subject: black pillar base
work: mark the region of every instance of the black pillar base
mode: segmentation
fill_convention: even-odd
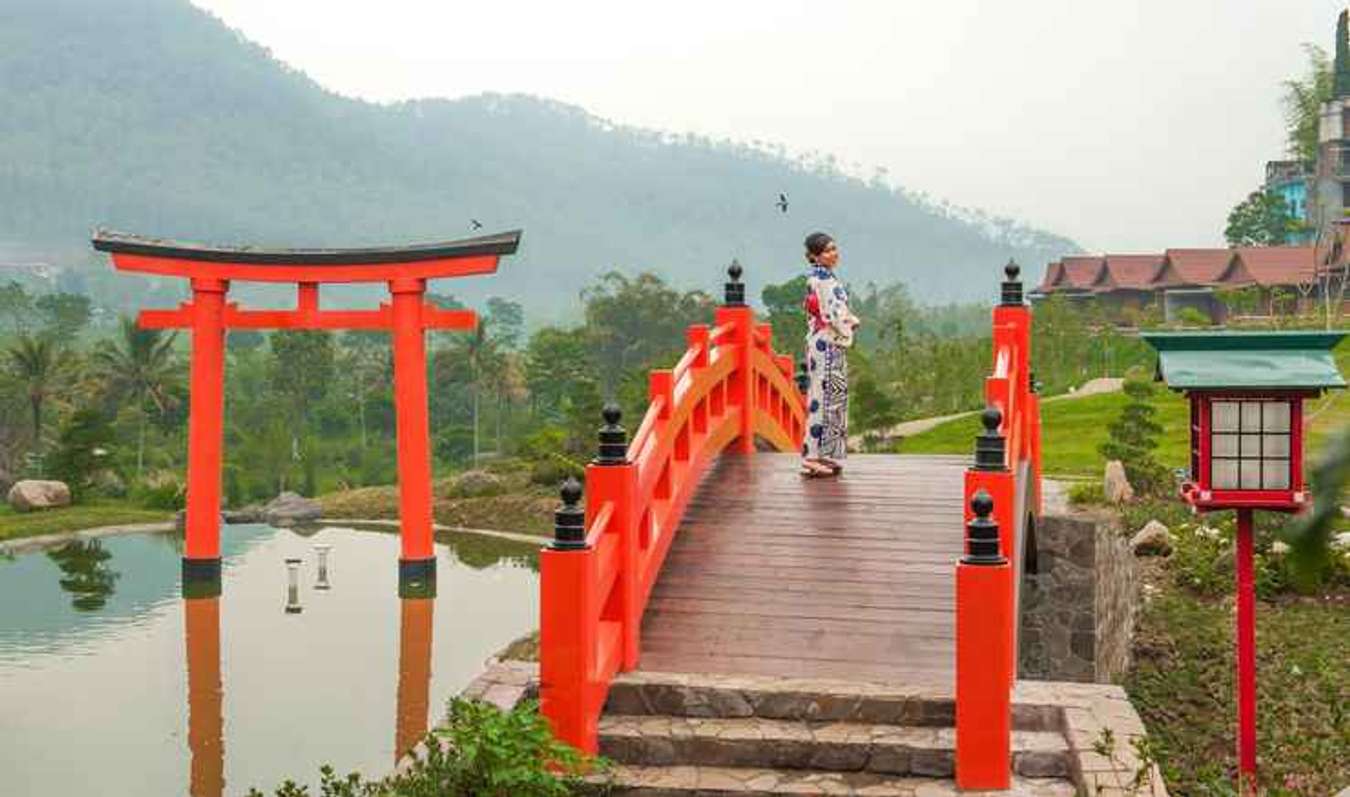
[[[399,598],[434,598],[436,594],[436,560],[432,558],[411,560],[399,559]]]
[[[196,559],[182,558],[182,592],[184,598],[203,598],[218,597],[221,593],[221,562],[220,558],[210,559]]]

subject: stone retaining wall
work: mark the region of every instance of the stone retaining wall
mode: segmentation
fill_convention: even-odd
[[[1036,574],[1026,573],[1021,586],[1019,677],[1028,679],[1106,683],[1116,681],[1128,670],[1136,607],[1137,567],[1126,538],[1122,537],[1113,516],[1081,513],[1043,516],[1036,530]]]

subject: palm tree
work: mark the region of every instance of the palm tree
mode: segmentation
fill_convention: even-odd
[[[146,402],[150,401],[156,413],[162,414],[171,406],[171,390],[182,382],[183,364],[174,357],[172,348],[178,333],[165,334],[164,330],[140,328],[132,318],[122,317],[120,338],[105,341],[95,354],[95,361],[113,394],[131,401],[137,409],[139,416],[137,459],[137,478],[142,477],[147,419]]]
[[[51,339],[35,338],[25,334],[17,339],[6,353],[11,372],[25,387],[30,407],[33,427],[34,449],[40,449],[43,405],[54,391],[65,362],[64,354]]]

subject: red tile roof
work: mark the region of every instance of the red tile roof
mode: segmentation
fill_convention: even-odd
[[[1041,282],[1036,289],[1038,292],[1052,292],[1057,282],[1063,277],[1062,273],[1063,269],[1062,263],[1057,260],[1048,264],[1045,273]]]
[[[1156,287],[1154,283],[1160,272],[1163,262],[1163,256],[1155,254],[1115,255],[1107,254],[1104,259],[1105,266],[1095,282],[1095,289],[1106,291],[1117,289],[1151,290]]]
[[[1101,276],[1104,266],[1104,259],[1100,256],[1071,256],[1061,259],[1062,275],[1058,281],[1053,287],[1064,289],[1093,290],[1093,286]]]
[[[1208,285],[1216,282],[1233,258],[1233,250],[1225,248],[1184,248],[1180,249],[1166,249],[1157,280],[1159,286],[1180,285]]]
[[[1219,277],[1219,281],[1225,285],[1242,285],[1255,283],[1261,287],[1306,284],[1316,280],[1316,271],[1314,263],[1314,246],[1273,246],[1269,247],[1241,247],[1234,250],[1235,256],[1230,264]]]

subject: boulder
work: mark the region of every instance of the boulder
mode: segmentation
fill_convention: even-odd
[[[1108,461],[1105,467],[1103,486],[1104,497],[1110,503],[1117,504],[1131,500],[1134,496],[1134,491],[1127,478],[1123,464],[1117,460]]]
[[[505,489],[502,479],[496,475],[483,470],[469,470],[456,477],[452,482],[449,489],[449,495],[453,498],[465,498],[489,496],[501,494]]]
[[[21,480],[12,485],[8,493],[8,503],[18,511],[27,511],[67,506],[71,503],[71,494],[69,488],[64,482],[52,480]]]
[[[1159,521],[1155,519],[1149,521],[1144,527],[1131,538],[1130,544],[1132,549],[1137,556],[1159,555],[1164,556],[1170,554],[1172,547],[1171,535],[1167,527]]]
[[[321,506],[317,501],[303,497],[293,492],[284,492],[263,507],[263,520],[273,526],[290,526],[318,520],[322,514]]]
[[[251,504],[238,509],[223,510],[221,514],[223,522],[227,524],[238,524],[261,523],[266,522],[265,509],[262,505]]]

